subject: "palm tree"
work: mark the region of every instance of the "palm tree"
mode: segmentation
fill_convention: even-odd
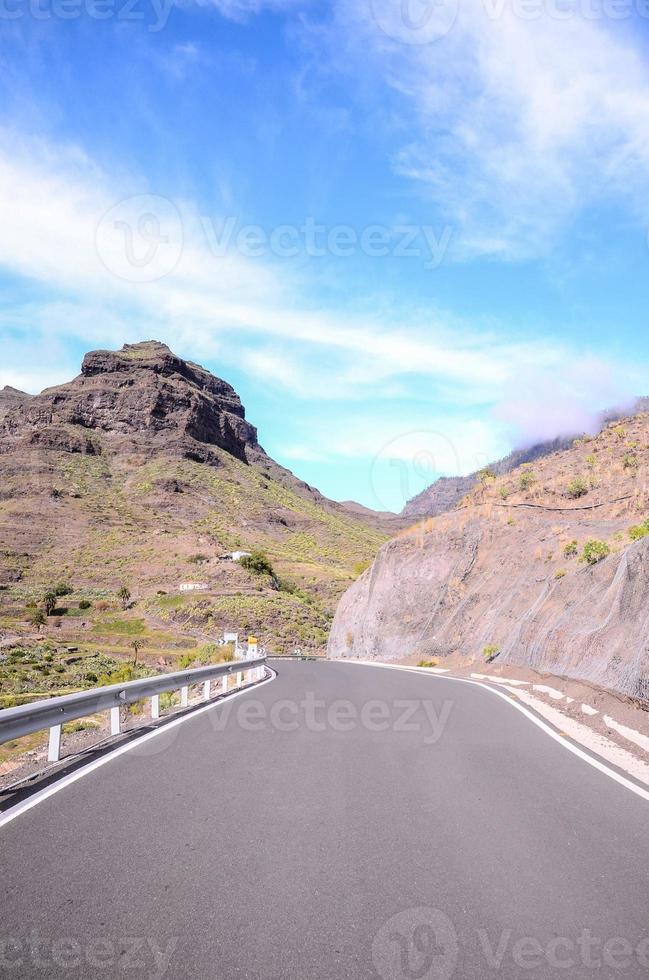
[[[131,646],[134,651],[134,657],[133,666],[137,665],[138,654],[141,644],[139,640],[135,639],[131,642]]]
[[[54,592],[48,591],[43,598],[43,603],[46,615],[49,616],[53,613],[56,607],[57,603],[57,598]]]
[[[129,590],[126,586],[122,586],[118,592],[118,597],[120,600],[124,611],[127,607],[131,598],[131,594]]]

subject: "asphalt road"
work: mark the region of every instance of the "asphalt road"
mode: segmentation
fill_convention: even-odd
[[[426,978],[646,977],[649,973],[649,804],[571,754],[503,700],[478,687],[416,674],[332,663],[281,663],[277,680],[198,715],[97,769],[0,829],[0,975],[95,980],[105,977],[246,980],[325,980],[331,978],[420,980]]]

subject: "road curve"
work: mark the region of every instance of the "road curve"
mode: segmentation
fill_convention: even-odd
[[[570,753],[502,699],[479,687],[424,675],[328,662],[280,663],[273,682],[198,715],[100,767],[0,829],[0,975],[24,978],[141,978],[249,980],[411,980],[451,978],[646,977],[649,971],[649,804]]]

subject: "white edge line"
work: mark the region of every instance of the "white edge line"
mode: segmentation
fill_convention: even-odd
[[[560,745],[596,769],[607,775],[614,780],[645,800],[649,802],[649,790],[644,789],[610,768],[603,762],[587,753],[568,740],[567,736],[562,736],[541,719],[515,700],[509,695],[480,681],[452,676],[441,676],[432,674],[424,669],[390,664],[383,664],[365,661],[358,661],[346,660],[341,658],[331,662],[348,664],[419,672],[435,679],[443,681],[453,681],[478,686],[501,698],[508,704],[519,711]]]
[[[53,783],[53,785],[38,792],[0,814],[0,828],[81,778],[136,747],[139,747],[147,741],[208,711],[217,708],[225,702],[272,682],[277,676],[277,672],[267,664],[273,676],[217,699],[145,734],[132,740],[70,774]]]

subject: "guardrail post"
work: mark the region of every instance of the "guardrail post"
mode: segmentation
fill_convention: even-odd
[[[221,686],[221,690],[223,694],[226,694],[228,689],[228,679],[230,675],[228,674],[224,674],[222,678]]]
[[[116,735],[120,734],[121,729],[120,720],[120,710],[119,705],[110,709],[110,721],[111,735]]]
[[[181,707],[187,707],[189,702],[188,695],[189,687],[184,685],[181,689]]]
[[[243,672],[239,671],[238,670],[236,677],[236,683],[237,687],[238,687],[242,686],[243,680]]]
[[[211,680],[206,680],[203,685],[203,700],[208,701],[211,695]]]
[[[51,726],[49,733],[48,756],[48,762],[55,762],[60,760],[60,746],[62,725]]]
[[[151,715],[152,719],[157,720],[160,716],[160,712],[159,695],[156,694],[151,696]]]

